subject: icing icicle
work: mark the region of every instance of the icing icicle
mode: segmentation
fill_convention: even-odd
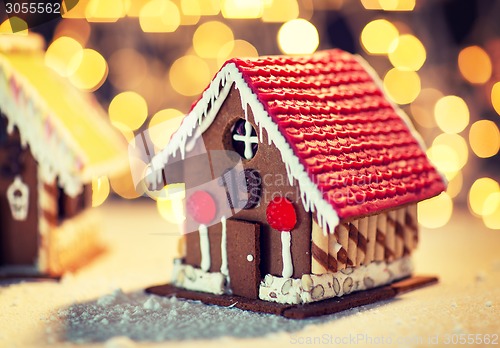
[[[292,277],[293,273],[293,266],[291,254],[291,233],[287,232],[282,232],[281,234],[282,252],[282,256],[283,266],[282,275],[284,278],[288,278]]]
[[[210,245],[208,235],[208,229],[206,225],[201,224],[199,227],[200,246],[201,258],[201,269],[206,272],[208,272],[210,268],[211,261],[210,256]]]
[[[221,266],[220,270],[223,275],[228,276],[227,252],[227,237],[226,224],[226,220],[225,216],[222,216],[221,219],[222,230],[221,249]]]

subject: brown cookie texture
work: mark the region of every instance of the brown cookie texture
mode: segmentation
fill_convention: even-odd
[[[261,279],[259,266],[261,257],[260,252],[260,225],[256,223],[252,223],[233,219],[227,220],[227,252],[230,286],[233,294],[245,297],[251,299],[258,299],[259,287]]]
[[[238,120],[246,118],[242,108],[239,91],[233,87],[214,120],[208,129],[202,134],[203,144],[206,149],[213,152],[211,156],[211,174],[215,177],[209,176],[210,163],[196,160],[196,164],[200,169],[199,171],[185,170],[185,172],[196,173],[192,183],[186,183],[191,187],[202,184],[205,180],[215,180],[221,172],[235,165],[235,162],[240,161],[244,169],[257,170],[261,178],[261,197],[258,205],[252,208],[239,210],[232,217],[236,219],[261,223],[261,260],[260,269],[263,274],[269,274],[281,276],[283,266],[281,250],[281,232],[270,228],[267,223],[266,214],[267,205],[275,195],[285,196],[293,202],[297,216],[297,223],[291,234],[292,239],[291,244],[293,268],[293,278],[299,278],[304,274],[311,274],[311,240],[310,236],[312,223],[311,214],[305,211],[302,205],[297,185],[290,185],[285,166],[281,158],[281,154],[273,144],[269,145],[267,132],[263,130],[263,136],[254,157],[248,160],[242,158],[235,152],[231,152],[234,156],[227,155],[226,159],[218,154],[228,151],[233,151],[231,135],[231,128]],[[260,130],[254,121],[252,110],[248,107],[248,120],[258,134]],[[218,209],[224,209],[223,202],[218,200]],[[186,261],[190,264],[195,257],[188,256]],[[188,249],[188,252],[196,253],[196,250]],[[214,156],[218,156],[215,162]]]
[[[342,296],[311,303],[294,305],[282,304],[256,299],[251,299],[234,295],[216,295],[182,289],[169,284],[151,287],[145,290],[146,292],[157,295],[170,297],[174,296],[185,299],[201,301],[206,304],[212,304],[226,307],[230,306],[245,310],[262,313],[280,315],[290,319],[302,319],[332,314],[357,307],[391,299],[400,294],[414,290],[437,283],[438,279],[432,276],[414,276],[385,286],[357,292]]]
[[[376,289],[361,291],[340,297],[333,298],[301,305],[297,305],[284,311],[283,316],[292,319],[301,319],[332,314],[336,313],[356,307],[390,299],[396,297],[396,292],[389,286],[385,286]]]
[[[0,266],[19,265],[35,265],[38,254],[38,240],[39,210],[45,207],[39,207],[38,188],[39,183],[38,172],[38,166],[32,154],[29,146],[21,147],[19,131],[15,127],[12,133],[7,134],[7,119],[0,113]],[[25,220],[14,220],[6,193],[17,175],[29,189],[28,214]]]
[[[413,276],[396,282],[390,285],[394,289],[398,295],[404,293],[419,289],[424,287],[438,283],[438,278],[434,276],[420,276],[416,275],[418,276]]]
[[[184,259],[185,263],[194,267],[200,268],[201,264],[200,238],[198,230],[194,232],[190,232],[185,235],[186,239],[186,253]]]
[[[146,289],[146,292],[152,294],[161,296],[183,298],[183,299],[199,301],[206,304],[215,305],[226,307],[235,307],[243,310],[247,310],[255,312],[279,315],[283,315],[283,312],[292,305],[288,305],[253,299],[249,299],[244,297],[232,295],[217,295],[187,290],[179,288],[169,284],[165,285],[155,286]]]

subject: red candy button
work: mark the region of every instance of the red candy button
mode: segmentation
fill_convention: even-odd
[[[294,228],[297,221],[296,214],[295,210],[292,203],[287,199],[283,197],[275,197],[269,204],[266,210],[267,221],[272,228],[281,231],[285,231],[289,232]]]
[[[207,224],[211,222],[214,218],[216,213],[216,205],[214,200],[208,192],[204,191],[196,191],[188,198],[186,206],[188,214],[197,222],[203,224]]]

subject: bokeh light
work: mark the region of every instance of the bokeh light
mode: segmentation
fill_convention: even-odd
[[[450,95],[451,96],[446,96],[438,100],[434,108],[434,115],[437,124],[442,131],[446,133],[459,133],[465,129],[469,123],[470,116],[468,107],[464,100],[458,96]]]
[[[433,149],[439,146],[447,146],[455,152],[458,159],[458,169],[462,168],[467,164],[468,158],[468,148],[467,143],[463,137],[457,134],[450,134],[444,133],[437,136],[434,140],[432,144]]]
[[[29,29],[28,31],[28,26],[27,22],[20,18],[16,16],[12,16],[10,19],[6,19],[0,26],[0,34],[4,33],[5,34],[11,34],[13,33],[17,35],[28,35]]]
[[[204,58],[217,58],[220,50],[225,44],[233,45],[234,36],[232,30],[226,25],[218,21],[209,21],[199,26],[196,30],[193,37],[193,47],[197,55]]]
[[[128,17],[140,17],[140,12],[143,7],[149,2],[152,0],[126,0],[126,13]]]
[[[462,171],[458,171],[451,180],[448,181],[448,184],[446,192],[451,198],[454,198],[458,196],[462,190],[463,184],[463,176]]]
[[[180,110],[170,108],[172,109],[167,109],[161,110],[154,115],[149,122],[148,130],[150,138],[154,145],[160,149],[163,149],[168,143],[173,133],[177,130],[181,123],[184,115]]]
[[[315,52],[319,44],[319,35],[315,25],[304,19],[293,19],[283,24],[279,30],[278,35],[278,43],[281,51],[286,54],[309,54]]]
[[[497,154],[499,150],[500,146],[500,133],[498,128],[495,123],[489,120],[479,120],[472,124],[469,133],[469,139],[470,145],[473,151],[478,157],[482,158],[486,158],[491,157]]]
[[[82,56],[80,64],[73,74],[69,76],[70,81],[77,87],[84,90],[94,91],[100,87],[104,82],[108,73],[108,69],[107,62],[100,53],[92,49],[85,48],[82,52]]]
[[[427,156],[434,166],[445,175],[448,180],[452,179],[457,173],[461,169],[459,156],[455,150],[449,145],[440,144],[433,146],[429,147],[426,152]]]
[[[414,120],[421,126],[427,128],[433,128],[437,126],[434,117],[433,110],[434,106],[439,99],[443,97],[443,94],[439,90],[432,88],[423,88],[417,98],[412,102],[410,106],[411,114]]]
[[[185,199],[185,188],[184,184],[178,183],[173,183],[165,186],[163,190],[164,194],[160,195],[157,199],[157,208],[161,216],[167,221],[171,223],[177,224],[181,224],[185,219],[185,213],[184,204],[183,200]]]
[[[126,171],[119,176],[111,177],[110,182],[113,191],[123,198],[128,199],[134,199],[140,197],[144,192],[140,192],[138,188],[136,188],[130,171]]]
[[[61,17],[65,19],[86,19],[86,10],[90,0],[69,1],[65,0],[66,1],[62,1],[61,13]]]
[[[477,216],[482,216],[486,211],[488,214],[492,210],[485,204],[489,195],[491,194],[500,192],[500,187],[498,183],[491,178],[487,177],[483,177],[476,180],[472,185],[469,191],[468,200],[470,211]]]
[[[180,26],[181,19],[178,7],[172,2],[168,0],[152,0],[145,4],[142,8],[139,15],[139,21],[141,28],[144,32],[151,33],[174,32]]]
[[[379,0],[361,0],[361,2],[364,8],[368,10],[381,10],[382,8],[380,4]]]
[[[492,72],[492,65],[491,60],[486,51],[484,51],[480,46],[469,46],[460,51],[458,58],[458,64],[460,72],[465,79],[471,83],[478,84],[482,84],[486,82],[490,79]]]
[[[499,116],[500,114],[500,82],[496,82],[493,86],[491,92],[491,102],[493,107]]]
[[[45,53],[45,64],[54,70],[62,76],[66,77],[75,73],[82,63],[83,55],[83,48],[79,42],[72,38],[64,36],[62,36],[53,41],[47,49]]]
[[[233,18],[240,19],[261,18],[263,11],[263,0],[221,0],[221,8],[223,17],[228,18]]]
[[[196,0],[198,3],[200,11],[200,15],[205,16],[214,16],[219,14],[220,12],[220,0]]]
[[[148,105],[142,96],[135,92],[127,91],[128,92],[123,92],[115,96],[111,102],[108,110],[110,119],[112,123],[117,123],[125,126],[132,130],[138,129],[144,122],[148,114]]]
[[[180,25],[195,25],[199,22],[201,15],[201,8],[199,0],[181,0],[180,3],[181,20]]]
[[[123,0],[90,0],[86,6],[85,15],[89,22],[116,22],[120,18],[124,17],[126,12],[124,2]]]
[[[126,125],[120,122],[116,121],[115,120],[112,124],[120,133],[129,145],[135,146],[135,135],[133,131]]]
[[[407,104],[414,101],[420,92],[421,88],[420,79],[417,73],[413,71],[402,71],[393,67],[385,76],[383,82],[384,88],[388,96],[395,102],[399,104]]]
[[[140,85],[145,79],[148,74],[148,65],[144,56],[134,49],[130,48],[123,48],[125,49],[116,50],[111,56],[109,60],[109,80],[117,89],[124,90],[129,90],[134,89]]]
[[[296,19],[299,15],[299,6],[296,0],[271,0],[265,2],[264,6],[264,10],[262,16],[262,20],[265,22],[285,22],[289,20]]]
[[[104,203],[108,196],[110,192],[110,186],[108,178],[105,176],[100,176],[102,177],[93,178],[92,183],[92,207],[97,207]]]
[[[238,57],[242,58],[243,57],[249,58],[250,57],[257,57],[258,53],[257,49],[250,43],[244,40],[236,40],[233,42],[228,42],[219,50],[218,55],[217,62],[218,66],[223,66],[224,62],[231,58]]]
[[[363,47],[366,52],[374,55],[379,54],[387,54],[391,45],[393,41],[397,39],[399,34],[398,29],[390,22],[384,19],[378,19],[368,23],[362,31],[361,36],[361,42]]]
[[[210,70],[208,64],[202,59],[193,55],[186,55],[176,60],[172,65],[169,72],[169,76],[170,82],[175,91],[184,96],[194,96],[200,94],[209,83],[211,78]]]
[[[79,42],[82,47],[85,47],[88,41],[90,36],[91,30],[90,24],[86,20],[82,19],[74,19],[70,20],[61,20],[57,26],[54,35],[54,39],[65,36],[67,36]]]
[[[430,199],[422,201],[418,203],[418,222],[425,227],[430,228],[438,228],[443,226],[447,224],[452,216],[453,210],[453,202],[450,196],[445,192],[444,192],[439,195]]]
[[[426,59],[426,52],[425,48],[418,38],[410,34],[406,34],[398,37],[391,43],[388,54],[391,64],[400,70],[417,71],[422,67]]]
[[[386,11],[411,11],[414,9],[416,0],[378,0],[379,3],[381,8],[382,9]]]
[[[486,200],[484,206],[482,219],[483,218],[484,225],[491,229],[500,230],[500,192],[494,192],[489,194]]]

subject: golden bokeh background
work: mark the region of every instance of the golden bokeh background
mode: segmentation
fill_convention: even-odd
[[[152,151],[156,152],[165,146],[184,115],[224,62],[231,57],[252,57],[268,54],[307,54],[318,50],[342,45],[352,37],[350,49],[366,58],[382,78],[384,89],[390,99],[406,111],[423,137],[427,147],[426,153],[449,182],[448,190],[437,197],[420,204],[419,221],[428,228],[438,228],[448,223],[457,209],[466,209],[490,229],[500,229],[499,147],[500,141],[500,31],[490,30],[489,25],[496,21],[495,10],[481,6],[481,1],[471,1],[478,10],[477,18],[465,37],[457,41],[446,25],[446,18],[436,13],[434,6],[439,3],[422,0],[82,0],[54,24],[45,56],[46,64],[83,90],[94,91],[109,112],[110,120],[133,147],[137,146],[139,136],[150,142]],[[94,207],[102,204],[111,192],[129,200],[148,195],[134,185],[133,174],[114,179],[94,178]],[[183,197],[179,194],[167,194],[178,187],[167,187],[162,198],[156,199],[159,212],[169,222],[180,222],[182,213],[176,207]],[[0,24],[0,34],[11,34],[14,28],[28,29],[21,19],[15,17]],[[21,30],[14,35],[26,35],[27,30]]]

